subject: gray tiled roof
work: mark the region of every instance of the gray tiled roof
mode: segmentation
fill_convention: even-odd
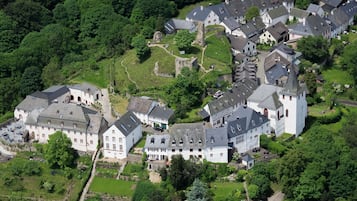
[[[337,7],[342,3],[342,0],[321,0],[322,2],[326,4],[336,8]]]
[[[285,84],[283,91],[282,89],[281,94],[290,95],[296,95],[300,94],[303,90],[303,89],[300,85],[297,79],[297,76],[295,70],[290,70],[290,71],[286,85]]]
[[[347,25],[349,21],[349,16],[345,13],[343,9],[339,8],[337,8],[329,15],[328,16],[328,20],[332,23],[335,28],[339,27],[343,25]]]
[[[207,148],[209,146],[215,147],[222,146],[228,147],[228,142],[227,129],[223,127],[219,127],[221,128],[210,128],[205,130],[206,137],[206,144]]]
[[[242,161],[246,161],[247,162],[252,161],[255,159],[249,154],[244,154],[246,155],[242,156]]]
[[[68,85],[68,89],[69,88],[80,90],[86,92],[90,93],[88,94],[93,94],[100,89],[97,88],[97,87],[91,84],[84,82],[82,83],[81,83],[73,85]]]
[[[254,102],[259,103],[266,99],[267,97],[272,95],[272,94],[276,92],[279,92],[284,88],[273,85],[262,84],[254,91],[252,95],[248,97],[248,101],[250,101]]]
[[[141,126],[141,121],[130,111],[129,111],[123,115],[120,119],[116,120],[113,125],[114,125],[121,131],[123,135],[127,136],[135,129],[139,126]]]
[[[172,109],[168,108],[165,106],[162,107],[158,105],[156,106],[155,106],[151,112],[150,111],[149,117],[151,117],[163,119],[168,120],[174,115],[174,111]]]
[[[259,113],[248,107],[244,106],[239,106],[238,108],[228,120],[227,127],[228,138],[232,138],[239,135],[247,133],[250,130],[259,127],[269,121],[265,116]]]
[[[307,9],[305,10],[308,12],[313,13],[317,13],[321,7],[318,5],[310,3]]]
[[[266,108],[271,110],[275,110],[279,108],[283,105],[279,100],[279,98],[276,92],[274,93],[270,96],[269,96],[264,100],[260,103],[259,102],[258,107],[262,108]]]
[[[241,26],[241,24],[236,21],[233,17],[231,17],[227,19],[222,22],[223,23],[231,30],[233,30],[231,31],[235,30]]]
[[[287,35],[288,35],[288,31],[289,31],[287,27],[281,22],[279,20],[279,22],[267,28],[267,31],[273,36],[276,41],[280,41],[279,40]]]
[[[164,27],[167,34],[171,34],[175,32],[177,30],[189,30],[189,32],[193,32],[196,31],[197,28],[193,21],[189,21],[178,19],[171,19],[165,23]]]
[[[225,3],[219,3],[221,4],[212,5],[207,8],[211,9],[219,18],[221,22],[222,21],[230,17],[230,15],[226,7]]]
[[[278,45],[273,47],[273,50],[272,48],[271,52],[275,50],[276,49],[281,50],[279,51],[286,53],[284,54],[292,55],[296,55],[296,53],[294,49],[289,47],[289,46],[286,45],[282,43]]]
[[[330,30],[330,28],[328,24],[318,15],[311,15],[306,18],[306,23],[299,23],[289,26],[289,28],[290,32],[291,32],[303,35],[309,35],[318,36],[323,35],[326,31]]]
[[[273,19],[275,19],[282,16],[287,15],[288,15],[288,13],[287,9],[283,6],[280,6],[278,7],[268,11],[269,16]]]
[[[187,14],[186,19],[189,19],[195,21],[204,21],[212,10],[206,7],[202,6],[197,6],[199,7],[194,8],[192,11]]]
[[[265,72],[265,75],[269,84],[276,84],[277,79],[278,80],[280,80],[284,77],[287,77],[288,73],[287,67],[283,65],[281,64],[283,63],[277,63],[275,64]]]
[[[243,62],[243,63],[237,66],[235,70],[234,80],[236,81],[240,81],[246,79],[250,79],[255,81],[256,80],[256,76],[257,66],[255,63],[251,62]]]
[[[89,113],[94,114],[98,113],[94,111],[79,105],[74,104],[56,103],[52,103],[52,104],[48,106],[45,110],[41,112],[40,117],[40,118],[61,119],[74,122],[80,122],[84,123],[89,121],[89,119],[87,115]]]
[[[310,14],[305,10],[304,10],[297,8],[291,8],[290,13],[291,16],[298,18],[305,18]]]
[[[290,62],[283,56],[279,53],[277,52],[271,52],[264,60],[264,70],[267,71],[272,68],[278,64],[280,64],[282,66],[288,67],[290,64]]]
[[[153,134],[155,135],[148,135],[146,138],[145,144],[145,148],[167,148],[169,144],[170,135],[169,134],[165,134],[161,135]]]
[[[169,147],[172,148],[181,148],[179,147],[188,148],[201,148],[205,147],[206,141],[205,136],[204,125],[201,123],[186,123],[184,124],[174,124],[170,129],[170,136]]]
[[[248,39],[242,36],[238,36],[228,35],[228,38],[230,42],[230,44],[232,48],[241,52],[242,52],[243,48],[247,45],[248,41]]]
[[[144,114],[149,114],[150,110],[155,103],[154,101],[149,99],[150,98],[140,97],[131,97],[128,105],[127,110],[130,111],[139,113]]]
[[[23,110],[28,112],[36,109],[45,108],[49,105],[49,101],[44,93],[40,92],[34,92],[33,94],[29,95],[27,95],[25,99],[19,104],[16,107],[16,109]]]
[[[348,2],[344,4],[340,7],[349,17],[349,18],[353,18],[357,13],[357,2],[355,1],[348,1]]]
[[[236,83],[232,88],[232,90],[229,90],[223,94],[221,98],[214,100],[209,103],[208,104],[209,110],[211,115],[218,113],[226,109],[240,104],[244,104],[246,100],[253,92],[256,88],[257,87],[257,83],[251,80],[247,79],[246,79],[241,82]]]

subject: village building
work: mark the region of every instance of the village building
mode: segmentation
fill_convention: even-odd
[[[130,150],[142,137],[142,128],[140,120],[131,112],[127,112],[119,119],[114,122],[103,134],[103,156],[106,158],[122,159],[127,158],[128,154]]]

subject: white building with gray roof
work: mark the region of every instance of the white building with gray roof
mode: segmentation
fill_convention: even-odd
[[[95,111],[76,104],[68,103],[53,103],[41,111],[39,110],[34,110],[29,114],[25,124],[26,128],[29,132],[30,136],[41,143],[47,143],[49,136],[57,131],[60,131],[66,134],[71,140],[73,148],[80,151],[93,152],[97,149],[101,135],[107,127],[107,123],[102,116]]]
[[[135,114],[129,111],[111,125],[103,134],[103,156],[106,158],[122,159],[126,158],[130,150],[142,137],[142,128],[140,120],[136,116]]]
[[[305,119],[307,116],[306,89],[298,83],[296,72],[294,70],[290,70],[288,77],[287,82],[284,87],[279,87],[277,86],[264,84],[258,87],[254,92],[248,99],[247,105],[256,111],[259,112],[265,116],[270,120],[270,126],[273,132],[278,136],[285,132],[298,136],[302,132],[305,125]]]
[[[288,19],[289,13],[285,6],[280,6],[276,8],[274,8],[272,9],[262,15],[262,19],[264,24],[268,27],[279,22],[285,24]]]

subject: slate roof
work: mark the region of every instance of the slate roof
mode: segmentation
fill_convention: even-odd
[[[250,161],[254,161],[254,159],[250,154],[246,154],[242,156],[242,161],[246,161],[248,163]]]
[[[230,15],[227,8],[226,7],[225,3],[219,3],[221,4],[212,5],[207,8],[211,9],[219,18],[221,22],[222,21],[230,17]]]
[[[90,93],[90,94],[94,94],[95,92],[99,90],[97,87],[91,84],[84,82],[82,83],[73,85],[69,85],[68,88],[70,88],[79,90]]]
[[[234,80],[237,81],[241,81],[246,79],[250,79],[255,81],[256,80],[256,76],[257,66],[255,63],[251,62],[243,62],[243,63],[237,66],[236,65],[235,74]]]
[[[242,36],[238,36],[228,35],[228,38],[230,42],[230,44],[232,48],[241,52],[242,52],[242,51],[247,44],[248,43],[248,39]]]
[[[336,8],[337,7],[342,3],[342,0],[322,0],[320,1],[326,4]]]
[[[248,97],[248,101],[255,102],[255,103],[259,103],[263,101],[269,96],[270,96],[274,93],[277,92],[279,93],[283,88],[278,86],[265,84],[262,84],[253,92],[251,96]]]
[[[232,116],[228,119],[227,128],[228,137],[229,139],[248,132],[250,130],[259,127],[269,121],[268,118],[261,114],[248,107],[244,106],[239,106]]]
[[[52,101],[57,98],[63,95],[68,92],[69,92],[69,90],[67,86],[61,85],[56,85],[52,86],[42,91],[46,95],[50,102],[51,101]]]
[[[295,8],[291,8],[290,12],[290,16],[292,16],[298,18],[305,18],[310,14],[305,10],[304,10],[297,8],[293,7]]]
[[[352,18],[357,14],[357,2],[355,1],[349,1],[346,3],[339,7],[349,16],[349,18],[353,19]]]
[[[247,79],[246,79],[241,82],[235,83],[231,90],[229,90],[223,94],[221,98],[214,100],[209,103],[208,104],[210,115],[213,115],[231,107],[241,104],[244,104],[246,100],[253,92],[256,88],[257,87],[257,83],[251,80]]]
[[[289,30],[288,29],[283,23],[279,21],[275,24],[267,28],[267,30],[272,36],[276,41],[278,41],[283,37],[285,37],[288,33]]]
[[[156,104],[156,102],[145,97],[131,97],[128,105],[127,110],[130,111],[143,114],[149,114],[151,107]]]
[[[149,135],[146,137],[145,146],[143,147],[148,148],[167,148],[169,144],[170,135],[169,134],[165,134],[161,135],[153,134],[155,135]]]
[[[205,129],[203,124],[201,123],[187,123],[183,124],[174,124],[170,129],[169,149],[170,148],[201,148],[205,147],[206,142],[205,135]]]
[[[275,91],[271,96],[269,96],[264,100],[258,104],[258,107],[262,108],[266,108],[271,110],[275,110],[279,108],[283,105],[279,100],[279,97]]]
[[[275,49],[279,50],[284,53],[290,55],[296,55],[296,53],[294,49],[289,47],[289,46],[286,45],[282,43],[281,44],[277,44],[279,45],[273,47],[271,51],[271,52],[275,50]]]
[[[210,8],[202,6],[197,6],[199,7],[194,8],[192,11],[187,14],[186,19],[189,19],[195,21],[204,21],[207,17],[212,11]]]
[[[168,120],[174,115],[174,111],[171,109],[165,106],[162,107],[158,105],[156,105],[152,110],[149,115],[149,117],[157,118],[161,119]]]
[[[283,56],[280,53],[276,52],[271,52],[264,60],[264,70],[267,71],[275,66],[275,65],[280,64],[282,66],[288,67],[290,64],[290,62]]]
[[[205,130],[206,146],[214,147],[225,146],[223,147],[228,147],[228,139],[227,132],[226,128],[222,127],[218,128],[210,128]]]
[[[347,25],[349,21],[349,17],[341,8],[337,8],[327,17],[329,22],[331,22],[332,28],[333,30],[343,25]]]
[[[299,94],[304,90],[300,85],[297,79],[297,76],[295,70],[290,70],[287,82],[283,90],[279,93],[286,95],[295,95],[295,96]]]
[[[97,112],[93,110],[84,107],[80,105],[75,104],[55,103],[50,104],[45,110],[42,111],[39,117],[40,118],[58,119],[62,119],[68,121],[76,122],[85,123],[89,122],[89,118],[87,114],[96,114]]]
[[[320,16],[316,15],[311,15],[306,18],[306,21],[305,26],[303,23],[299,23],[295,24],[289,26],[289,31],[293,33],[296,33],[302,35],[310,35],[317,36],[322,35],[331,28],[329,26]]]
[[[129,111],[130,112],[125,113],[120,119],[116,120],[113,125],[115,125],[121,132],[124,136],[128,136],[131,132],[139,126],[141,126],[141,122],[133,113]]]
[[[192,21],[188,21],[179,19],[175,19],[173,18],[166,22],[164,26],[165,30],[165,33],[170,34],[174,33],[177,30],[189,30],[191,33],[196,31],[197,29],[196,25]]]
[[[250,38],[259,33],[259,31],[257,27],[255,26],[254,22],[251,21],[241,26],[241,31],[249,38]]]
[[[261,10],[266,9],[270,9],[278,6],[283,4],[283,2],[288,2],[290,3],[294,1],[292,0],[285,0],[287,1],[281,0],[243,0],[245,1],[239,0],[228,0],[226,4],[227,9],[229,12],[231,16],[235,16],[240,17],[244,16],[249,7],[256,6]]]
[[[310,3],[307,9],[306,10],[307,12],[314,13],[318,13],[318,12],[320,8],[323,9],[318,5]]]
[[[240,62],[244,61],[247,57],[246,55],[242,53],[238,53],[238,54],[234,56],[234,61],[236,61]]]
[[[268,11],[268,13],[271,18],[271,19],[275,19],[282,16],[287,15],[288,15],[288,13],[287,9],[283,6],[280,6],[278,7]]]
[[[25,99],[19,103],[16,107],[16,109],[23,110],[28,112],[36,109],[45,108],[49,105],[49,101],[47,98],[46,94],[38,91],[30,95],[27,95]]]
[[[241,26],[241,24],[236,21],[233,17],[229,17],[231,18],[228,18],[222,21],[222,23],[226,25],[231,31],[235,30]]]
[[[275,65],[270,68],[270,69],[265,72],[265,75],[269,84],[276,84],[277,79],[278,80],[281,80],[287,77],[288,75],[288,71],[286,67],[287,66],[282,65],[282,63],[276,63]]]

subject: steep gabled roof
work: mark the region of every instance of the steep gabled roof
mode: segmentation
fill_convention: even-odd
[[[152,110],[149,115],[149,117],[157,118],[161,119],[168,120],[174,115],[174,111],[171,109],[165,106],[162,107],[158,105],[156,105]]]
[[[145,97],[131,97],[128,105],[127,110],[130,111],[143,114],[149,114],[152,108],[152,106],[156,105],[156,102]]]
[[[260,103],[259,102],[258,107],[262,108],[266,108],[272,110],[276,110],[282,106],[283,105],[279,100],[279,98],[276,92],[274,93],[270,96],[269,96],[264,100]]]
[[[286,84],[281,92],[281,94],[288,95],[293,95],[295,96],[299,94],[303,91],[303,88],[301,88],[299,83],[297,79],[296,71],[291,69],[289,73],[288,79]]]
[[[183,124],[174,124],[170,129],[170,136],[169,147],[172,148],[201,148],[205,147],[206,142],[204,125],[201,123],[185,123]]]
[[[291,8],[290,15],[291,16],[298,18],[305,18],[309,15],[309,11],[308,13],[306,10],[304,10],[297,8]]]
[[[280,38],[288,34],[288,29],[283,23],[279,21],[279,22],[267,28],[267,30],[272,36],[276,41],[279,41]]]
[[[336,8],[337,7],[341,4],[343,0],[322,0],[320,1],[326,4]]]
[[[229,17],[231,18],[228,18],[222,21],[222,23],[226,26],[231,30],[233,30],[231,31],[235,30],[241,26],[241,24],[236,21],[233,17]]]
[[[202,6],[197,6],[199,7],[194,8],[192,11],[187,14],[186,19],[189,19],[195,21],[204,21],[207,17],[212,11],[212,10],[206,7]]]
[[[210,128],[205,130],[206,146],[212,147],[216,147],[221,146],[228,147],[228,139],[227,132],[226,128],[222,127],[218,128]]]
[[[121,118],[115,121],[113,125],[115,125],[121,132],[124,136],[128,136],[131,132],[139,126],[141,125],[141,121],[131,112],[130,111],[126,113],[121,117]]]
[[[287,15],[289,14],[287,10],[284,6],[280,6],[278,7],[268,11],[268,13],[271,18],[271,19],[275,19],[282,16]]]

